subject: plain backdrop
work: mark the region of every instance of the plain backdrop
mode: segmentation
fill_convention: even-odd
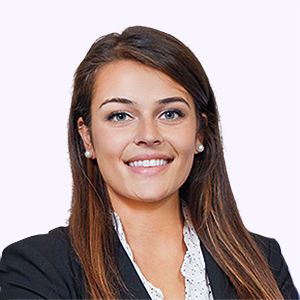
[[[207,73],[216,96],[220,111],[226,162],[233,191],[245,225],[249,230],[278,240],[296,285],[300,289],[300,207],[299,110],[300,48],[300,8],[299,1],[225,1],[165,1],[65,1],[16,1],[0,1],[0,86],[1,100],[0,197],[1,201],[0,234],[0,252],[9,244],[25,237],[46,232],[55,227],[65,225],[68,219],[71,196],[71,178],[69,166],[67,144],[67,120],[71,98],[73,74],[91,45],[98,37],[111,32],[120,32],[128,26],[141,25],[153,27],[171,34],[183,41],[198,57]]]

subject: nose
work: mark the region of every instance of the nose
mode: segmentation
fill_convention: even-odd
[[[141,145],[153,146],[160,145],[163,141],[163,139],[161,131],[159,127],[159,124],[152,119],[151,120],[147,119],[149,120],[140,120],[135,133],[134,142],[135,144],[140,146]]]

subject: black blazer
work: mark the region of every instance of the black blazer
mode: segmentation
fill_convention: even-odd
[[[49,234],[31,237],[13,244],[5,249],[0,264],[0,299],[85,299],[87,295],[85,289],[82,268],[74,251],[70,243],[68,232],[68,227],[60,227],[49,232]],[[254,236],[259,246],[266,257],[279,287],[285,299],[299,299],[298,293],[293,283],[284,259],[281,254],[279,246],[275,240],[255,235]],[[129,291],[121,290],[121,299],[150,299],[148,294],[137,274],[130,260],[116,235],[115,243],[118,266],[122,278]],[[211,286],[214,299],[236,299],[237,295],[233,286],[203,245],[201,245]]]

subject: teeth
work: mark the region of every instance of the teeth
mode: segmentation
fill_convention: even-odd
[[[143,167],[149,167],[150,165],[150,164],[149,160],[144,160],[143,163]]]
[[[153,159],[149,161],[149,165],[152,167],[156,166],[156,160]]]
[[[130,161],[129,166],[134,167],[153,167],[166,165],[168,162],[166,160],[162,159],[152,159],[150,160],[142,160],[131,162]]]

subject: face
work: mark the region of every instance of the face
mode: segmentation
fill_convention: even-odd
[[[151,202],[171,198],[178,199],[178,190],[189,175],[200,139],[197,135],[197,124],[194,104],[189,94],[178,84],[168,76],[158,71],[133,61],[120,61],[107,64],[96,74],[95,89],[91,107],[91,133],[80,117],[77,124],[82,127],[79,131],[87,149],[92,151],[93,155],[90,159],[97,159],[98,166],[105,181],[113,205],[118,201],[128,201]]]

